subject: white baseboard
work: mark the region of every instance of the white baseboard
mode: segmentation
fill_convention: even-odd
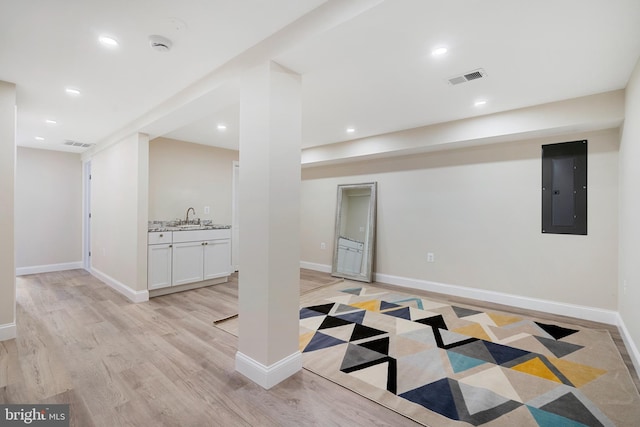
[[[493,291],[471,288],[397,276],[375,273],[374,280],[378,282],[427,291],[462,297],[495,303],[537,311],[566,316],[614,325],[619,325],[619,315],[616,311],[553,301],[527,297]]]
[[[17,331],[16,326],[16,322],[8,324],[0,325],[0,342],[16,338],[16,333]]]
[[[257,384],[266,389],[269,389],[302,369],[302,354],[298,351],[275,363],[269,366],[266,366],[258,362],[238,351],[236,354],[236,370]]]
[[[640,375],[640,351],[636,345],[630,334],[622,317],[618,313],[618,327],[621,333],[624,342],[637,373]]]
[[[140,291],[136,291],[127,286],[106,274],[95,268],[91,268],[90,273],[97,278],[106,284],[119,293],[123,295],[128,298],[131,302],[138,303],[145,302],[149,300],[149,294],[148,290]]]
[[[83,265],[82,261],[73,262],[65,263],[44,265],[25,267],[20,267],[16,268],[16,276],[53,272],[69,270],[78,269],[82,269]]]
[[[315,263],[304,261],[300,261],[300,268],[302,268],[321,272],[330,273],[331,273],[332,269],[332,265],[327,265]]]

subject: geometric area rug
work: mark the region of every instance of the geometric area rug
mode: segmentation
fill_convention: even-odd
[[[486,312],[468,305],[457,305],[373,287],[351,286],[346,282],[313,293],[313,300],[307,299],[300,310],[300,345],[304,368],[333,381],[424,425],[433,426],[537,426],[548,427],[567,426],[640,426],[640,398],[627,369],[608,332],[493,311]]]

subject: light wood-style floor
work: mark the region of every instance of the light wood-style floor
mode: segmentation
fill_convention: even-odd
[[[147,303],[133,304],[82,269],[17,277],[17,318],[18,338],[0,343],[0,403],[71,403],[72,426],[340,426],[347,425],[404,426],[417,425],[410,420],[304,369],[267,392],[233,370],[237,341],[235,337],[213,326],[213,322],[235,314],[237,309],[237,280],[235,276],[226,284],[154,298]],[[301,293],[336,281],[327,274],[301,270]],[[608,327],[626,361],[630,362],[617,329]],[[604,325],[570,319],[570,323],[602,328]],[[555,316],[511,310],[553,320]],[[505,308],[486,304],[487,308]]]

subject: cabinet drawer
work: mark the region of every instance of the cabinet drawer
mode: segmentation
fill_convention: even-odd
[[[161,232],[149,232],[148,235],[148,244],[159,244],[172,243],[172,232],[170,231],[165,231]]]
[[[203,241],[221,239],[231,239],[231,229],[214,229],[212,230],[199,230],[177,231],[173,232],[173,243],[187,242],[198,241]]]

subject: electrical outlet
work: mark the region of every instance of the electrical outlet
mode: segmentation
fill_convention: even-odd
[[[320,244],[320,248],[321,250],[325,250],[326,248],[326,244],[325,242],[321,242]]]
[[[205,206],[203,212],[204,210],[204,213],[205,215],[210,214],[210,208],[209,206]]]
[[[625,279],[623,282],[623,295],[626,295],[627,293],[627,282]]]
[[[430,252],[428,253],[427,254],[427,262],[435,262],[435,258],[434,253]]]

